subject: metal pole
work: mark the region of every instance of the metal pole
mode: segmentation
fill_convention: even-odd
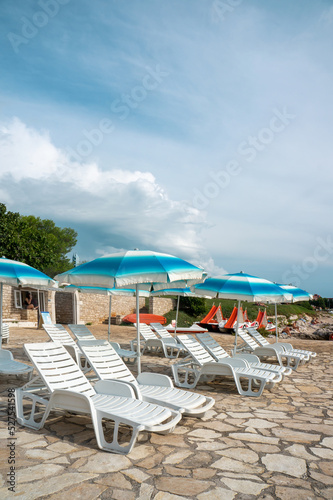
[[[38,306],[37,313],[37,330],[39,327],[40,314],[41,310],[40,305],[40,300],[39,289],[37,289],[37,302]]]
[[[2,347],[2,325],[3,307],[3,283],[0,283],[0,350]]]
[[[179,305],[180,299],[180,295],[178,295],[177,301],[176,318],[174,333],[175,337],[176,335],[177,329],[178,319]]]
[[[237,345],[237,339],[239,324],[239,318],[240,304],[240,300],[238,300],[237,320],[236,325],[235,341],[234,344],[234,356],[236,355]]]
[[[137,333],[137,358],[138,376],[141,372],[141,367],[140,354],[141,356],[140,347],[140,320],[139,299],[139,284],[136,284],[136,313]]]
[[[276,331],[276,344],[278,341],[278,333],[277,318],[277,303],[275,303],[275,315],[276,329],[275,327]]]
[[[108,342],[110,342],[110,332],[111,316],[111,302],[112,296],[110,293],[109,300],[109,309],[108,326]]]

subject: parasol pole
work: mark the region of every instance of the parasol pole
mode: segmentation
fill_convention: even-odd
[[[3,306],[3,284],[1,281],[0,286],[0,350],[2,347],[2,324]]]
[[[179,305],[180,299],[180,295],[178,295],[177,301],[176,318],[174,333],[174,336],[176,336],[178,320]]]
[[[275,301],[275,319],[276,327],[275,325],[276,335],[276,344],[278,341],[278,333],[277,318],[277,304]]]
[[[110,333],[111,317],[111,302],[112,296],[110,293],[109,298],[109,309],[108,326],[108,342],[110,342]]]
[[[237,317],[236,326],[235,340],[234,345],[234,356],[236,356],[237,343],[237,339],[239,324],[239,317],[240,305],[241,301],[239,299],[238,301]]]
[[[139,285],[137,282],[136,287],[136,313],[137,333],[137,358],[138,376],[141,372],[141,367],[140,354],[141,356],[140,347],[140,321],[139,300]]]

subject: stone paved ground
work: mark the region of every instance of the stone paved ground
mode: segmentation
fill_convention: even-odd
[[[233,383],[224,381],[217,384],[199,385],[196,390],[214,397],[217,403],[204,419],[183,418],[173,433],[165,436],[143,433],[132,452],[126,457],[98,450],[89,418],[65,413],[52,413],[43,429],[36,431],[16,426],[16,444],[15,448],[16,482],[15,492],[8,491],[7,476],[9,470],[8,458],[10,453],[7,420],[7,403],[8,389],[22,384],[22,379],[10,377],[0,379],[1,408],[0,423],[1,452],[0,459],[0,499],[74,499],[165,500],[194,498],[201,500],[279,499],[288,500],[333,499],[333,342],[293,340],[294,346],[318,351],[316,359],[300,368],[271,390],[265,390],[260,398],[241,397],[236,391]],[[17,360],[27,361],[22,346],[24,342],[49,341],[43,330],[11,328],[9,347]],[[169,360],[154,356],[143,356],[143,369],[171,375]],[[128,347],[129,340],[135,337],[134,327],[112,327],[113,339]],[[231,336],[218,334],[214,337],[230,350],[233,340]],[[91,326],[96,337],[105,339],[107,326]]]

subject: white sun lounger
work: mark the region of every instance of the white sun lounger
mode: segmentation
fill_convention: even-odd
[[[98,381],[93,388],[64,346],[59,343],[50,343],[25,344],[25,349],[38,373],[38,377],[16,391],[16,411],[18,423],[34,429],[40,429],[44,424],[51,410],[62,409],[72,412],[83,413],[91,416],[98,447],[106,451],[127,454],[132,450],[140,431],[159,432],[164,433],[171,432],[182,417],[181,412],[149,403],[136,399],[133,389],[128,385],[115,380]],[[124,425],[131,429],[131,437],[124,446],[120,441],[121,433],[119,428]],[[107,440],[105,434],[103,425],[111,421],[114,425],[112,440]],[[40,378],[46,386],[46,393],[41,395],[35,384]],[[28,401],[33,404],[29,415],[24,415],[24,407]],[[41,419],[37,420],[40,415],[40,404],[44,407],[44,413]]]
[[[150,326],[154,331],[157,335],[159,339],[160,337],[165,343],[175,345],[179,350],[180,348],[180,354],[187,354],[187,351],[183,349],[183,347],[177,342],[176,338],[172,336],[164,326],[159,323],[151,323]]]
[[[90,370],[90,368],[84,355],[81,351],[77,344],[66,329],[60,324],[43,324],[44,329],[52,341],[61,343],[65,347],[82,370],[86,372]]]
[[[274,364],[264,363],[260,362],[260,360],[256,355],[244,353],[236,353],[236,358],[245,359],[249,364],[252,368],[264,370],[275,373],[278,373],[282,375],[282,379],[284,375],[289,375],[293,372],[291,368],[278,365]],[[218,361],[232,358],[215,339],[208,333],[204,333],[202,334],[196,334],[196,336],[199,341],[214,359]]]
[[[9,336],[9,324],[7,323],[2,323],[1,332],[1,336],[0,340],[3,344],[4,343],[8,344]],[[1,345],[0,347],[1,349]]]
[[[34,369],[30,366],[21,362],[14,360],[13,354],[9,350],[5,350],[0,348],[0,375],[16,375],[16,376],[28,374],[30,378]]]
[[[280,344],[269,344],[269,346],[262,347],[257,343],[255,339],[251,337],[248,333],[241,329],[239,329],[238,333],[238,337],[244,342],[237,347],[237,352],[247,351],[257,355],[260,359],[273,357],[277,360],[280,366],[285,366],[284,363],[285,361],[287,367],[289,367],[293,370],[296,370],[300,364],[304,364],[306,361],[303,355],[285,351]]]
[[[267,341],[255,328],[251,327],[247,327],[246,329],[251,336],[263,347],[267,346],[276,345],[282,346],[282,347],[287,353],[291,353],[303,355],[306,361],[308,361],[313,358],[316,357],[317,353],[311,351],[300,349],[295,349],[290,343],[282,342],[272,344]]]
[[[90,330],[88,329],[86,325],[72,324],[67,325],[71,331],[78,341],[83,340],[97,340]],[[126,363],[130,364],[134,364],[137,358],[137,352],[132,350],[128,350],[121,348],[120,344],[116,342],[110,342],[119,355]]]
[[[179,411],[183,411],[183,415],[188,415],[196,417],[203,417],[206,412],[213,406],[215,402],[213,398],[175,388],[171,379],[166,375],[155,373],[141,373],[136,379],[113,348],[107,341],[98,340],[96,341],[80,341],[79,344],[96,374],[102,380],[116,379],[128,384],[132,387],[136,394],[136,396],[144,401],[169,407]]]
[[[251,368],[247,362],[239,358],[232,358],[217,362],[194,337],[187,335],[178,335],[178,340],[188,351],[190,355],[189,357],[177,362],[172,365],[172,370],[176,385],[180,387],[192,388],[196,386],[201,377],[207,379],[213,380],[217,377],[232,377],[240,394],[248,396],[260,396],[265,387],[272,388],[276,382],[281,380],[282,376],[275,373],[265,371]]]
[[[177,358],[179,354],[183,349],[183,346],[178,343],[172,342],[167,339],[162,339],[157,336],[150,327],[150,326],[144,323],[140,323],[139,326],[140,335],[143,339],[142,346],[142,355],[146,352],[150,354],[161,354],[168,358]],[[137,339],[131,340],[131,349],[135,350],[137,343]]]

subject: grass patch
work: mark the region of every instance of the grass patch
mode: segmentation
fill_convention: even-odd
[[[214,299],[216,300],[205,299],[205,312],[198,317],[192,316],[180,310],[179,309],[178,322],[178,326],[183,327],[189,327],[195,322],[201,321],[209,311],[213,305],[221,305],[224,318],[229,318],[234,306],[237,306],[237,301],[225,299]],[[302,315],[306,314],[310,316],[315,316],[318,314],[313,310],[308,302],[299,302],[294,304],[277,304],[277,314],[286,316],[288,318],[295,315]],[[268,316],[275,316],[275,305],[259,305],[255,303],[250,303],[244,302],[242,304],[243,310],[247,309],[248,318],[252,322],[257,318],[259,307],[262,311],[265,307]],[[167,318],[167,324],[176,319],[176,309],[163,315]]]

